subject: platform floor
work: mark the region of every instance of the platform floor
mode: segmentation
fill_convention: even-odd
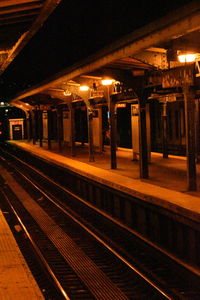
[[[149,165],[150,178],[145,180],[139,180],[139,166],[138,161],[132,161],[132,151],[125,149],[118,149],[117,154],[117,170],[110,170],[110,154],[109,147],[106,147],[105,152],[101,153],[95,153],[95,162],[88,162],[88,149],[87,145],[82,146],[79,144],[76,145],[76,157],[70,157],[70,148],[64,147],[62,153],[59,153],[57,143],[52,143],[52,151],[47,150],[47,143],[43,143],[43,147],[40,147],[38,144],[34,145],[30,142],[24,141],[9,141],[22,148],[44,158],[71,169],[83,175],[98,181],[109,186],[111,186],[136,196],[140,195],[140,198],[155,204],[171,210],[180,212],[180,207],[182,214],[195,220],[200,221],[200,165],[197,165],[197,173],[198,191],[192,192],[187,192],[186,163],[186,159],[182,157],[171,156],[167,159],[163,159],[161,154],[155,153],[151,153],[151,162]]]
[[[29,269],[23,256],[20,251],[9,227],[3,215],[0,209],[0,300],[28,300],[44,299],[44,298],[38,286]]]

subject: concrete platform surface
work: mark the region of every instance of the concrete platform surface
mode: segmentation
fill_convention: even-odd
[[[31,272],[28,267],[24,258],[20,251],[9,227],[3,215],[0,209],[0,300],[28,300],[45,299],[41,292]]]
[[[200,179],[200,171],[199,166],[197,166],[198,180],[198,191],[188,193],[186,190],[186,159],[183,157],[176,157],[172,156],[164,160],[160,154],[152,153],[152,157],[150,165],[150,178],[147,180],[139,180],[139,170],[138,161],[132,161],[132,152],[125,149],[118,149],[117,154],[118,167],[116,171],[110,169],[110,152],[108,148],[102,154],[96,153],[95,156],[95,162],[88,162],[88,150],[87,146],[83,147],[77,146],[77,150],[76,157],[70,157],[70,148],[63,149],[63,153],[59,153],[56,144],[52,144],[52,151],[46,150],[47,146],[45,143],[43,148],[38,145],[34,145],[25,141],[10,141],[10,142],[38,156],[51,161],[57,164],[70,169],[82,175],[95,180],[106,185],[140,198],[140,199],[173,211],[199,222],[200,220]]]

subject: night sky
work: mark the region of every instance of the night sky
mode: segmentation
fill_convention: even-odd
[[[6,97],[7,99],[24,90],[46,79],[56,73],[93,53],[126,34],[164,15],[171,10],[191,1],[187,0],[174,0],[169,1],[155,0],[144,0],[136,1],[124,0],[120,2],[109,0],[93,1],[63,0],[42,27],[7,69],[0,79],[0,98]]]

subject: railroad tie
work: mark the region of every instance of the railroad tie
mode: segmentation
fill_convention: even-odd
[[[97,266],[76,244],[48,215],[31,197],[16,181],[6,170],[0,167],[1,173],[7,183],[13,191],[23,204],[26,209],[33,217],[38,224],[46,234],[69,264],[95,297],[96,299],[101,300],[128,300],[128,298]]]

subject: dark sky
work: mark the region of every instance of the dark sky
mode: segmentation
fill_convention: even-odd
[[[115,0],[95,0],[91,1],[69,0],[62,0],[62,1],[37,34],[32,39],[7,69],[0,79],[0,97],[12,97],[17,93],[42,81],[65,68],[95,52],[110,43],[128,33],[164,15],[171,10],[181,5],[192,1],[186,0],[140,0],[136,1],[124,0],[120,2]]]

